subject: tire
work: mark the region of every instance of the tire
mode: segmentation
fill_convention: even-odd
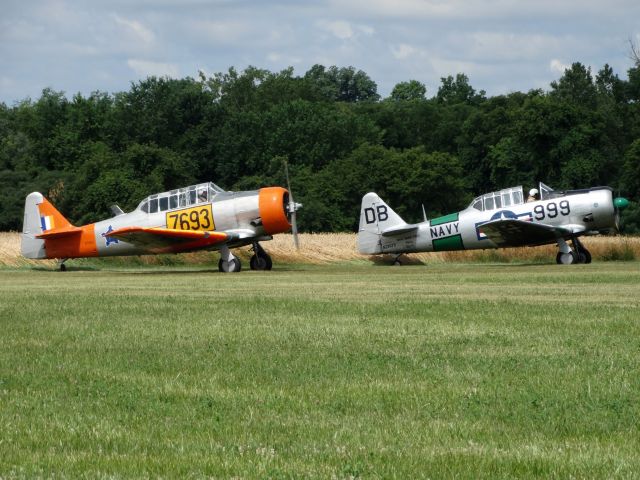
[[[225,273],[235,273],[240,272],[241,268],[241,263],[239,259],[234,256],[230,262],[220,259],[218,265],[219,271]]]
[[[250,260],[250,266],[251,270],[265,270],[267,271],[272,269],[272,261],[270,255],[260,255],[254,254]]]
[[[556,260],[557,264],[568,265],[576,263],[577,258],[575,254],[572,252],[567,253],[559,252],[556,257]]]

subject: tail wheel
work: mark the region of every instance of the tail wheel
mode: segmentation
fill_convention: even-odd
[[[241,263],[239,259],[234,257],[229,261],[221,259],[219,260],[218,267],[220,272],[228,273],[235,272],[240,272],[241,268]]]

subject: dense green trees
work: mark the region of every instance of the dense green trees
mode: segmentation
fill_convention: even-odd
[[[541,180],[559,189],[607,184],[636,202],[640,194],[640,64],[628,70],[627,80],[619,78],[607,64],[595,75],[581,63],[575,63],[548,89],[490,97],[474,89],[464,73],[443,78],[435,95],[428,99],[425,86],[416,80],[397,83],[389,98],[381,100],[375,82],[360,70],[316,65],[300,77],[290,68],[276,73],[252,67],[240,72],[233,69],[207,77],[175,79],[151,77],[131,85],[130,90],[112,95],[100,92],[70,97],[47,88],[37,100],[26,99],[11,106],[0,104],[0,230],[21,229],[24,197],[32,190],[42,190],[75,222],[88,222],[107,216],[112,202],[131,210],[147,194],[211,179],[226,189],[248,189],[270,184],[284,184],[283,161],[288,160],[296,199],[304,203],[299,226],[308,231],[356,229],[361,195],[375,190],[411,222],[422,218],[422,204],[430,217],[463,208],[475,194],[520,184],[528,188]],[[628,230],[640,230],[640,208],[632,207],[626,221]]]

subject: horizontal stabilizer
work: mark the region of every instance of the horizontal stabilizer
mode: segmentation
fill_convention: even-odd
[[[416,225],[405,224],[388,228],[382,231],[381,234],[383,236],[391,236],[408,233],[410,232],[417,231],[419,227]]]
[[[66,237],[78,235],[82,232],[82,228],[78,227],[71,226],[69,227],[65,227],[58,229],[48,230],[41,234],[36,235],[35,238],[42,239],[49,239]]]

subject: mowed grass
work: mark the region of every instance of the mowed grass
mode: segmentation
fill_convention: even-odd
[[[577,266],[470,264],[387,267],[370,265],[277,267],[275,271],[223,274],[211,270],[156,268],[86,271],[0,270],[0,478],[31,477],[404,478],[637,478],[640,473],[640,268],[636,262],[611,262]]]

